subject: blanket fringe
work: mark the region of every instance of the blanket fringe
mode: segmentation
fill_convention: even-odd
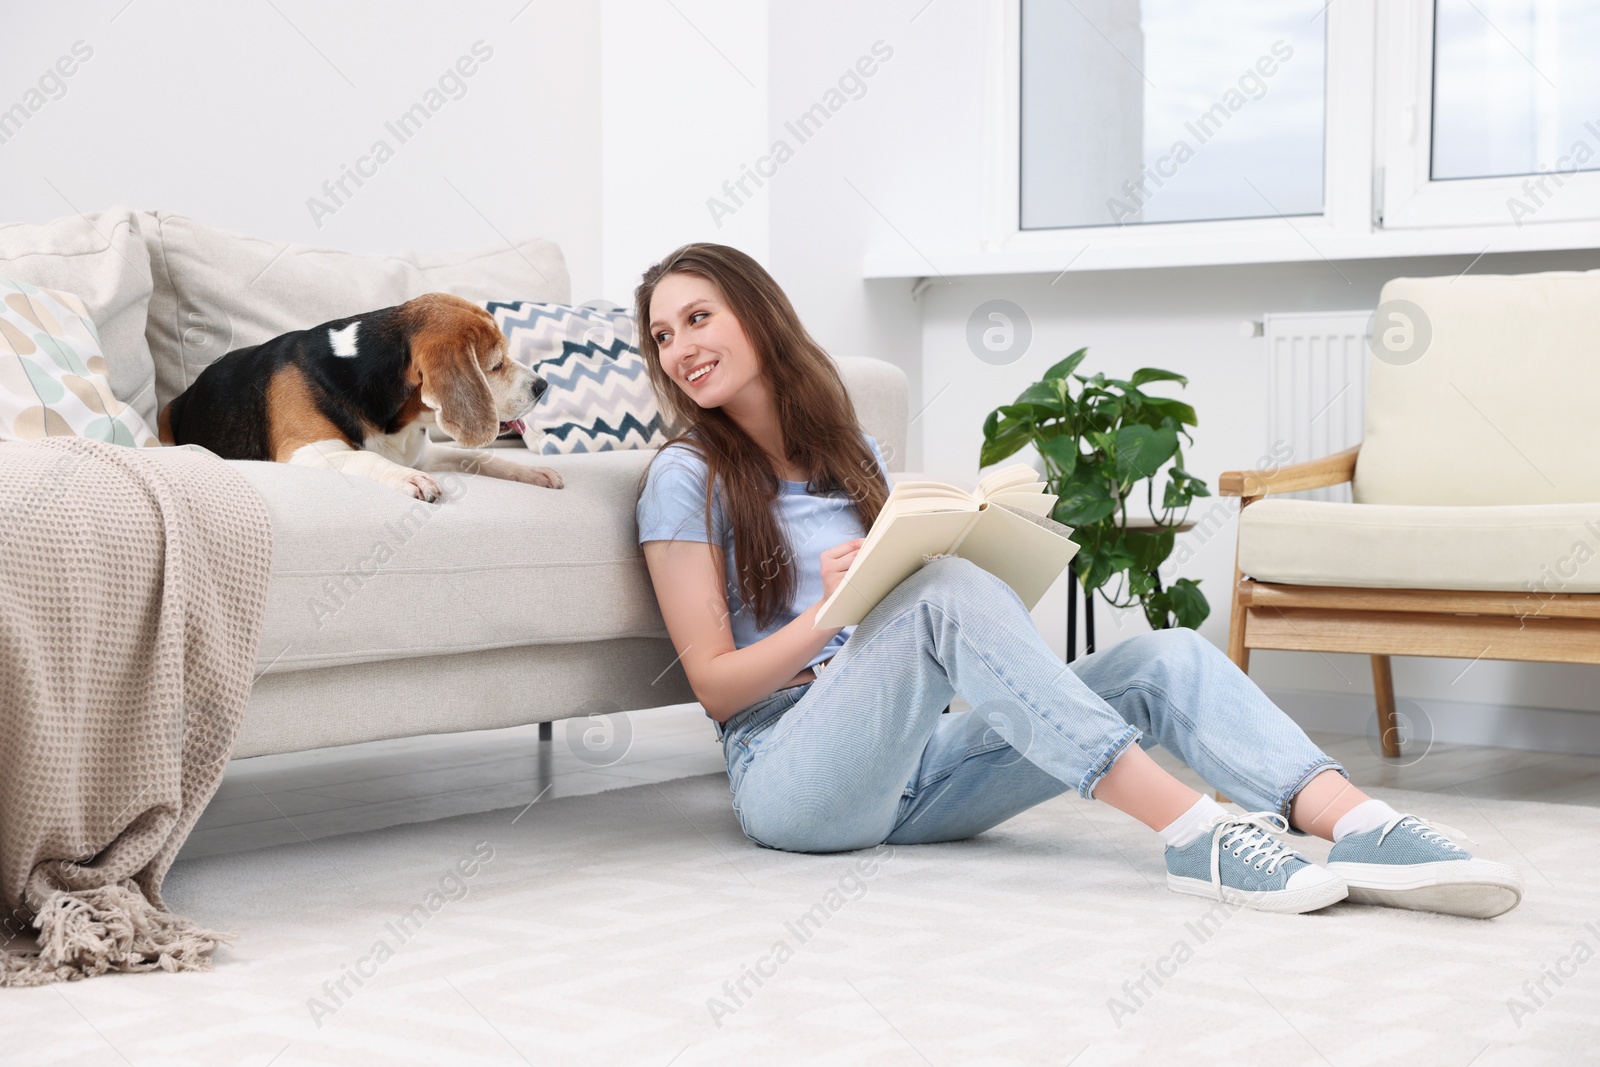
[[[36,952],[0,952],[0,986],[36,986],[91,977],[114,971],[130,973],[160,969],[170,972],[211,970],[211,951],[219,944],[235,941],[237,934],[211,931],[150,904],[133,881],[74,892],[57,891],[49,897],[32,922],[39,932]]]

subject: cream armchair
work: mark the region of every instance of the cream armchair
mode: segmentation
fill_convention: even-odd
[[[1392,322],[1399,331],[1369,364],[1363,443],[1343,453],[1275,470],[1225,472],[1219,491],[1242,498],[1228,654],[1246,672],[1252,648],[1370,654],[1384,752],[1399,755],[1390,656],[1398,655],[1600,664],[1600,271],[1392,280],[1381,291],[1379,329]],[[1353,503],[1271,498],[1278,494],[1345,483],[1352,484]]]

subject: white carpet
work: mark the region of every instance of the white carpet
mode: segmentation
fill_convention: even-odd
[[[1113,810],[1064,796],[970,842],[828,856],[797,856],[756,848],[738,832],[723,777],[709,775],[417,825],[179,863],[167,881],[171,906],[203,923],[242,932],[211,974],[120,976],[5,994],[0,1020],[0,1060],[7,1064],[664,1064],[807,1062],[879,1064],[1390,1064],[1488,1067],[1600,1062],[1600,897],[1594,872],[1600,809],[1379,791],[1398,808],[1433,816],[1477,838],[1479,854],[1519,865],[1529,885],[1523,906],[1496,920],[1478,921],[1343,904],[1304,917],[1218,911],[1206,929],[1207,903],[1165,890],[1158,838]],[[457,885],[450,873],[477,848],[494,856]],[[363,984],[325,990],[365,958]],[[1304,838],[1306,854],[1322,859],[1327,844]],[[397,922],[415,904],[420,918],[402,932]]]

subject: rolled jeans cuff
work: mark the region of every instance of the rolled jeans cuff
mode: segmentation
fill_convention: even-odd
[[[1348,781],[1350,776],[1340,762],[1324,757],[1313,762],[1279,798],[1277,802],[1277,811],[1289,826],[1289,832],[1295,836],[1306,837],[1310,835],[1294,827],[1290,819],[1290,810],[1295,796],[1316,776],[1326,770],[1333,769]]]
[[[1078,788],[1079,795],[1086,799],[1093,799],[1092,794],[1095,787],[1103,776],[1108,773],[1113,763],[1132,745],[1136,744],[1142,735],[1142,731],[1130,724],[1103,752],[1100,757],[1082,779]]]

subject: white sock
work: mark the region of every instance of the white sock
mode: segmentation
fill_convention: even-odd
[[[1181,848],[1193,842],[1202,833],[1202,825],[1215,815],[1226,812],[1210,795],[1201,794],[1195,803],[1168,826],[1158,831],[1166,844],[1171,847]]]
[[[1377,799],[1369,799],[1353,808],[1336,821],[1332,831],[1333,839],[1336,843],[1352,833],[1364,833],[1381,827],[1400,814],[1384,801]]]

